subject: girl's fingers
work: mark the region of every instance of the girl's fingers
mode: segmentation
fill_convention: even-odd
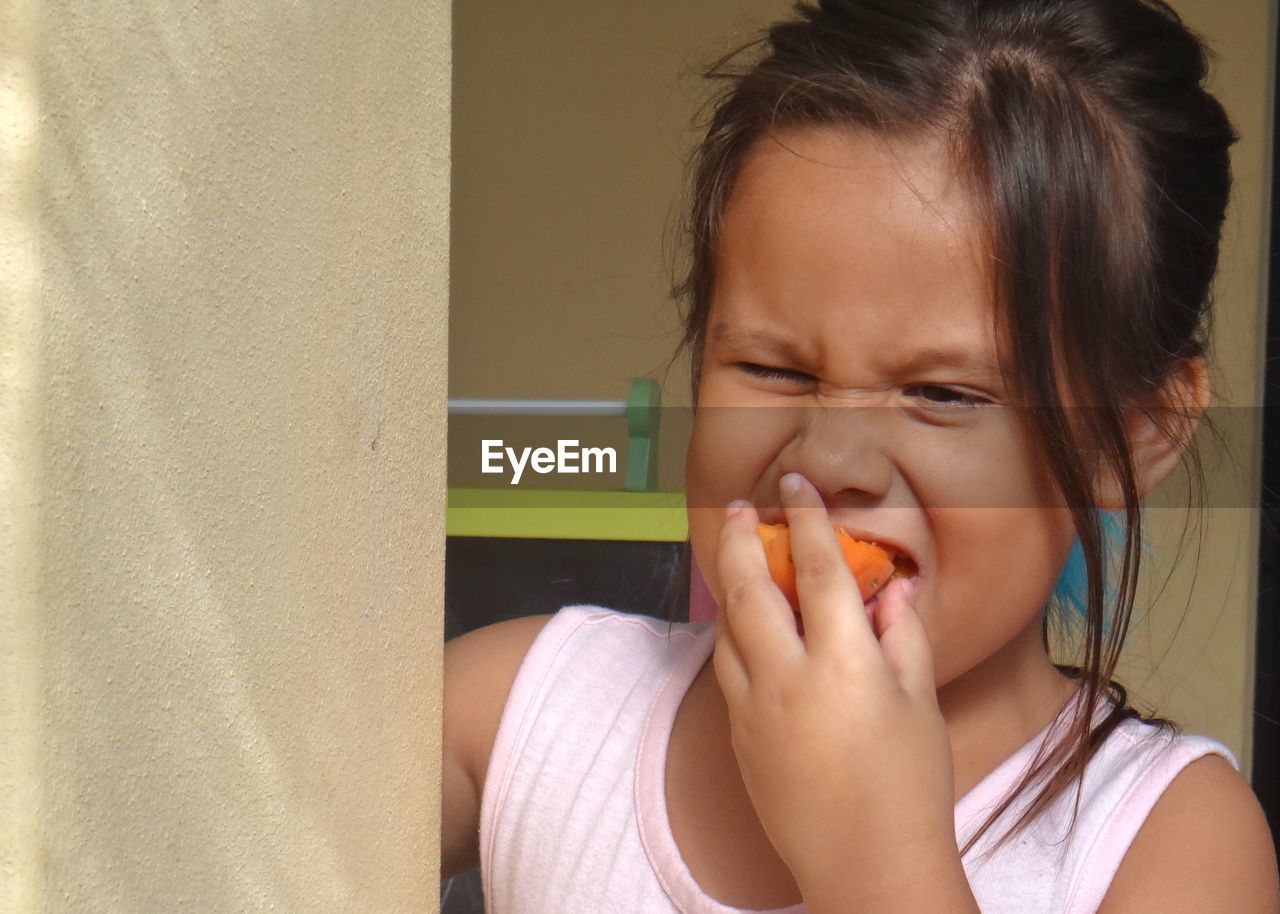
[[[915,699],[936,701],[936,691],[932,652],[924,625],[908,596],[909,584],[900,580],[893,582],[881,592],[876,615],[880,649],[905,691]]]
[[[789,604],[770,576],[762,542],[757,534],[758,515],[753,507],[747,505],[727,517],[721,531],[718,556],[718,567],[725,596],[721,610],[748,678],[774,675],[778,670],[778,665],[792,661],[803,655],[804,649],[797,632],[793,613]]]
[[[798,474],[789,473],[782,479],[782,497],[790,530],[792,554],[796,569],[796,584],[805,630],[806,644],[810,651],[836,650],[842,652],[859,643],[865,651],[874,648],[875,636],[868,621],[856,581],[847,566],[821,497],[812,484]]]
[[[749,677],[732,633],[725,619],[725,612],[719,612],[716,618],[716,641],[712,659],[715,673],[727,703],[731,706],[745,696],[749,686]]]

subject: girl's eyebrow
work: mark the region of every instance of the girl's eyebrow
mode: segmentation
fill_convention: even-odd
[[[1003,376],[998,366],[966,349],[954,349],[932,346],[912,352],[905,360],[893,364],[894,372],[901,375],[911,375],[930,370],[953,370],[998,387],[1003,381]],[[711,326],[711,341],[735,347],[766,350],[802,362],[804,354],[793,343],[766,330],[756,329],[721,322]]]
[[[929,347],[912,353],[909,358],[895,365],[897,371],[906,375],[914,374],[924,371],[941,369],[957,371],[994,385],[999,385],[1004,380],[1000,368],[984,358],[964,349],[949,349],[937,347]]]
[[[710,337],[712,342],[736,347],[767,350],[797,361],[803,361],[804,353],[793,343],[766,330],[750,328],[723,322],[719,322],[711,326]]]

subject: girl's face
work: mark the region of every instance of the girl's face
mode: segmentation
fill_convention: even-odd
[[[722,606],[725,588],[715,561],[725,505],[734,498],[750,499],[766,522],[784,521],[777,484],[787,471],[801,472],[822,492],[832,523],[907,553],[920,569],[916,605],[931,639],[940,688],[998,655],[1016,667],[1040,647],[1040,615],[1075,538],[1072,523],[1000,377],[988,264],[983,261],[981,224],[940,140],[890,141],[863,131],[806,127],[759,141],[745,164],[725,213],[686,477],[692,547],[711,592]]]

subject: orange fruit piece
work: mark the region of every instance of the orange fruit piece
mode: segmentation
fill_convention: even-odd
[[[888,584],[898,567],[887,551],[877,544],[855,539],[845,531],[836,528],[837,537],[844,559],[858,584],[862,599],[866,601]],[[796,572],[791,552],[789,528],[786,524],[762,524],[758,525],[757,533],[764,545],[770,575],[794,608],[799,605],[796,583]]]

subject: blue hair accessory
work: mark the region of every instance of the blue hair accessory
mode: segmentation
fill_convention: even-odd
[[[1083,623],[1087,615],[1088,593],[1088,578],[1085,557],[1078,536],[1073,544],[1061,574],[1051,595],[1051,604],[1064,621],[1072,622],[1078,620]],[[1103,628],[1104,636],[1109,636],[1112,629],[1115,589],[1107,573],[1123,542],[1124,533],[1123,512],[1097,511],[1102,533],[1104,580],[1104,605]]]

